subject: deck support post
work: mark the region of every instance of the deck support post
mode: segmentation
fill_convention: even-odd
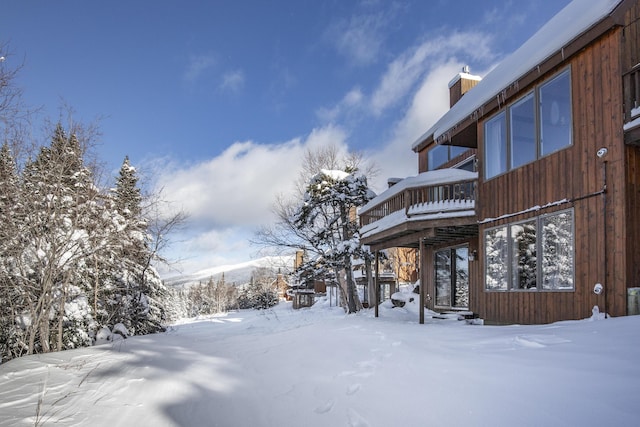
[[[375,308],[374,310],[376,319],[379,315],[380,294],[379,283],[379,251],[377,250],[375,251],[374,274],[374,278],[375,300]]]
[[[419,277],[420,281],[419,296],[420,301],[419,308],[419,324],[424,324],[425,317],[424,315],[425,295],[425,291],[426,283],[424,275],[424,261],[425,254],[424,245],[424,241],[421,237],[419,240]]]
[[[379,314],[378,309],[378,305],[380,305],[380,282],[378,279],[378,252],[376,249],[375,253],[375,257],[373,265],[373,284],[375,292],[374,293],[375,297],[374,306],[375,317],[378,317]]]

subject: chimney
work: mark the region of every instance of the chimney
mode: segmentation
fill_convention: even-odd
[[[392,177],[387,179],[388,188],[389,188],[401,181],[402,181],[402,178],[396,178]]]
[[[464,66],[461,72],[456,75],[448,84],[449,88],[450,98],[450,108],[461,99],[463,95],[477,84],[481,79],[481,77],[469,74],[469,66]]]

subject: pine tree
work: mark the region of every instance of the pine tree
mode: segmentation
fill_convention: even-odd
[[[138,177],[136,169],[131,166],[127,156],[120,169],[119,175],[116,180],[116,186],[112,191],[115,210],[120,219],[121,237],[121,245],[119,255],[121,263],[119,276],[117,280],[123,293],[119,295],[122,317],[114,320],[123,323],[131,333],[140,334],[153,333],[164,329],[163,324],[166,319],[167,315],[165,306],[170,295],[152,264],[155,254],[149,247],[150,237],[147,231],[148,221],[144,218],[141,192],[138,186]]]
[[[0,361],[19,356],[25,351],[19,343],[24,342],[23,330],[19,328],[15,321],[17,315],[22,312],[23,306],[22,286],[16,273],[16,258],[20,253],[20,247],[23,242],[18,233],[18,224],[21,219],[19,203],[19,178],[17,172],[16,165],[7,143],[5,143],[0,150],[0,301]]]

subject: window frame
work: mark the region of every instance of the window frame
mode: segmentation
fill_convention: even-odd
[[[573,98],[571,65],[569,65],[556,73],[550,78],[537,84],[530,90],[483,121],[483,178],[487,181],[568,148],[574,146],[573,113]],[[541,117],[541,91],[562,77],[567,77],[569,91],[568,95],[569,117],[569,144],[543,154],[542,148],[542,129],[543,121]],[[513,166],[514,148],[512,122],[512,108],[519,106],[528,96],[533,96],[533,113],[534,123],[533,136],[535,147],[535,155],[532,160]],[[501,171],[489,175],[489,151],[487,147],[487,125],[501,117],[505,122],[505,142],[506,148],[499,159]],[[503,169],[501,163],[505,164]]]
[[[482,246],[484,252],[483,256],[484,292],[575,292],[576,288],[575,277],[576,260],[575,253],[576,249],[575,240],[575,209],[572,207],[570,208],[541,215],[488,228],[484,230]],[[543,268],[545,254],[545,250],[543,246],[544,222],[547,218],[561,215],[569,213],[571,220],[571,226],[570,230],[571,236],[571,287],[563,288],[544,288],[545,278]],[[514,282],[514,263],[516,259],[514,256],[514,240],[512,237],[512,227],[531,222],[535,222],[536,250],[536,286],[531,288],[518,288]],[[506,259],[503,260],[506,271],[502,278],[506,278],[506,284],[496,287],[487,287],[487,276],[489,268],[487,245],[487,235],[492,232],[500,229],[505,229],[506,241]]]

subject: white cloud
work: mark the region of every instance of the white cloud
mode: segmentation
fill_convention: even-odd
[[[339,117],[360,106],[364,100],[364,96],[360,88],[356,87],[349,91],[338,104],[331,108],[319,108],[316,112],[316,116],[321,120],[325,122],[334,122]]]
[[[190,84],[194,83],[208,70],[214,67],[216,63],[216,60],[213,54],[207,53],[209,54],[191,55],[188,59],[187,66],[183,76],[184,81]]]
[[[244,72],[241,70],[236,70],[225,73],[222,77],[222,82],[220,88],[224,90],[229,90],[233,92],[237,92],[243,88],[245,80]]]
[[[305,137],[274,144],[262,144],[251,141],[236,142],[215,158],[188,165],[165,164],[157,170],[157,185],[164,188],[164,195],[190,214],[189,225],[192,235],[175,236],[181,241],[178,258],[186,258],[184,271],[194,271],[200,268],[245,261],[251,249],[248,242],[257,227],[273,222],[271,207],[277,195],[292,191],[299,172],[299,167],[305,150],[333,143],[346,150],[348,129],[335,124],[314,129]],[[386,187],[386,179],[392,176],[403,177],[416,174],[418,169],[417,155],[411,150],[412,143],[432,125],[448,108],[448,81],[466,64],[488,68],[495,56],[491,48],[491,36],[476,32],[458,33],[417,44],[391,61],[376,86],[367,94],[358,85],[348,91],[333,108],[317,110],[317,115],[331,123],[342,123],[356,112],[369,120],[383,120],[380,116],[382,112],[399,104],[405,105],[378,144],[365,153],[380,166],[381,172],[371,184],[378,192]]]
[[[380,12],[357,15],[353,15],[350,19],[345,19],[338,21],[331,25],[327,31],[327,36],[335,46],[338,52],[345,57],[351,62],[357,65],[366,65],[375,62],[379,56],[384,40],[384,34],[383,30],[389,25],[390,14],[385,14]]]
[[[435,69],[440,67],[444,64],[454,63],[461,67],[472,62],[485,64],[495,59],[496,55],[491,48],[492,37],[488,34],[477,32],[454,32],[447,36],[442,36],[419,43],[407,49],[389,62],[376,87],[372,88],[369,94],[363,92],[360,87],[352,88],[335,106],[318,108],[315,115],[324,122],[342,122],[356,113],[361,115],[374,116],[368,120],[378,120],[386,111],[406,102],[407,97],[420,91],[423,79]],[[459,70],[452,71],[447,80],[443,83],[441,91],[446,91],[448,82]],[[405,114],[412,114],[409,110]]]
[[[371,95],[370,106],[373,115],[379,115],[389,108],[395,105],[409,93],[425,73],[442,63],[447,62],[451,59],[459,56],[474,61],[480,60],[485,61],[493,58],[489,44],[491,40],[487,34],[475,32],[455,32],[448,36],[428,40],[407,50],[389,64],[386,71],[382,77],[378,86]]]
[[[381,149],[371,154],[376,163],[381,166],[382,172],[372,184],[375,189],[379,191],[386,188],[386,178],[391,177],[404,177],[417,174],[418,164],[417,154],[411,150],[411,144],[446,112],[449,106],[449,96],[448,83],[455,74],[459,72],[463,64],[456,60],[452,59],[447,62],[434,64],[419,84],[403,117],[395,124],[390,138]]]
[[[218,262],[232,263],[246,260],[248,247],[247,241],[258,226],[270,223],[274,220],[271,208],[278,194],[290,194],[299,175],[301,160],[306,150],[334,144],[340,147],[346,146],[346,133],[340,127],[329,126],[315,129],[306,137],[275,144],[261,144],[250,141],[234,143],[218,156],[195,164],[183,165],[160,161],[154,166],[155,187],[161,189],[165,199],[171,203],[172,208],[182,209],[189,217],[187,226],[191,234],[176,235],[173,239],[180,243],[172,250],[175,254],[172,258],[183,258],[185,271],[192,271],[198,265],[207,267],[207,261],[214,253]]]

